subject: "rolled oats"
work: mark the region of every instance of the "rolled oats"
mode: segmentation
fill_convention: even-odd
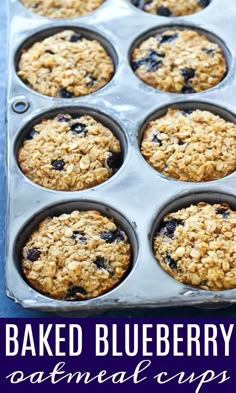
[[[121,281],[128,269],[131,261],[131,249],[127,235],[113,220],[104,216],[100,212],[93,210],[77,211],[57,217],[49,217],[42,221],[26,243],[22,251],[22,269],[27,281],[38,291],[50,297],[61,300],[84,300],[98,296],[110,290]],[[111,222],[113,230],[109,230]]]
[[[114,71],[113,61],[101,44],[97,41],[84,38],[81,34],[71,30],[66,30],[34,43],[29,49],[22,51],[18,67],[18,75],[29,87],[42,94],[48,96],[58,96],[62,98],[69,98],[87,95],[96,91],[104,86],[109,82],[113,75]]]
[[[148,13],[161,16],[168,17],[172,17],[170,16],[176,17],[188,15],[198,12],[205,8],[209,4],[210,0],[152,0],[131,0],[131,3],[140,9]]]
[[[82,0],[20,0],[23,5],[27,7],[31,11],[40,15],[52,18],[72,18],[82,16],[88,13],[97,9],[105,0],[86,0],[88,1]]]
[[[236,288],[236,212],[232,210],[227,204],[210,204],[201,202],[196,205],[191,206],[166,215],[160,227],[155,235],[153,244],[154,254],[161,267],[170,275],[179,282],[207,290],[222,290]]]
[[[218,44],[210,41],[208,37],[193,30],[187,29],[183,30],[169,29],[160,34],[147,38],[137,47],[133,50],[132,57],[132,66],[135,73],[143,82],[155,88],[163,91],[186,94],[199,92],[210,88],[218,84],[225,76],[227,69],[226,62],[222,51]]]
[[[59,114],[55,118],[44,120],[35,126],[26,136],[18,153],[18,161],[22,171],[27,177],[35,183],[46,188],[57,190],[70,191],[76,191],[90,188],[102,183],[110,178],[119,168],[122,162],[120,142],[113,134],[110,130],[90,116],[86,115],[74,118],[67,114]]]
[[[189,111],[183,111],[176,109],[169,109],[166,115],[153,121],[149,122],[145,131],[141,145],[141,151],[144,157],[153,168],[167,176],[184,181],[192,181],[199,182],[215,180],[228,175],[236,170],[236,125],[208,111],[199,110]],[[214,222],[211,222],[212,229],[214,232]]]

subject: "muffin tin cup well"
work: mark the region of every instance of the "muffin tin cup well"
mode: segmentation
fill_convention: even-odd
[[[83,211],[86,210],[96,210],[102,213],[106,217],[114,219],[115,223],[123,229],[127,235],[131,246],[131,260],[129,268],[119,283],[109,291],[104,294],[99,296],[98,298],[104,297],[108,295],[124,282],[131,273],[136,264],[138,251],[138,245],[136,235],[130,223],[126,220],[124,216],[114,209],[108,206],[92,201],[82,201],[79,200],[75,201],[71,201],[49,206],[44,209],[29,219],[27,223],[21,228],[17,236],[14,246],[14,263],[20,277],[27,282],[21,268],[21,257],[22,249],[32,233],[36,230],[40,222],[41,222],[47,217],[54,217],[63,214],[69,214],[75,210]],[[36,297],[41,296],[46,297],[35,290],[34,291]],[[67,304],[67,301],[54,300],[57,302]],[[90,302],[94,299],[83,300],[83,302]]]
[[[68,100],[81,98],[83,96],[68,98],[46,96],[30,87],[17,75],[19,62],[22,52],[30,48],[34,43],[39,42],[62,31],[67,30],[72,30],[76,33],[80,34],[85,38],[89,40],[95,40],[99,42],[103,47],[112,60],[114,69],[113,75],[111,79],[104,86],[90,94],[86,94],[89,96],[96,93],[102,89],[106,88],[113,79],[116,72],[118,61],[118,56],[115,50],[110,42],[99,33],[94,31],[90,28],[81,27],[74,24],[62,24],[59,26],[49,26],[45,28],[35,31],[31,36],[23,40],[16,51],[14,61],[16,74],[20,82],[25,85],[26,88],[31,90],[35,93],[40,95],[44,97],[53,98],[59,98],[63,100],[63,101]]]
[[[168,202],[168,203],[159,213],[153,223],[149,236],[151,246],[153,251],[153,246],[154,238],[160,227],[162,223],[165,216],[170,213],[175,212],[181,209],[189,207],[192,205],[196,205],[200,202],[205,202],[211,204],[220,204],[227,203],[232,210],[236,211],[236,197],[229,194],[213,192],[209,191],[210,192],[197,192],[194,194],[185,195],[173,200]],[[235,291],[236,294],[236,287],[235,289],[231,289],[220,291],[213,291],[216,292]],[[207,292],[212,292],[200,288],[197,290]],[[189,285],[189,289],[198,289]],[[165,272],[165,274],[169,274]],[[171,279],[174,280],[174,278]],[[187,287],[187,285],[184,286]]]
[[[161,107],[156,110],[146,117],[138,132],[138,143],[139,149],[141,149],[141,145],[143,137],[145,130],[149,122],[165,116],[169,108],[183,110],[205,110],[213,113],[214,114],[219,116],[225,120],[236,124],[236,116],[230,111],[225,108],[221,107],[209,102],[192,101],[188,101],[180,101],[177,103],[172,103],[169,105]],[[166,176],[160,172],[159,172],[148,163],[142,155],[141,150],[140,154],[142,158],[151,170],[170,181],[174,181],[182,183],[187,183],[177,179]],[[209,184],[222,180],[223,178],[219,179],[210,181],[202,182],[200,183]],[[224,177],[224,178],[228,177],[233,176],[235,172],[234,172]],[[187,182],[189,183],[200,184],[196,182]]]
[[[168,205],[183,198],[187,198],[187,203],[192,203],[195,194],[203,197],[207,194],[236,197],[236,172],[217,181],[202,183],[190,183],[170,180],[149,167],[140,153],[139,142],[143,127],[152,115],[161,115],[168,106],[177,106],[207,108],[234,122],[236,81],[235,64],[236,45],[235,34],[236,5],[234,0],[228,0],[227,7],[222,8],[221,0],[214,0],[203,12],[177,19],[152,16],[137,10],[126,0],[106,0],[101,9],[94,13],[74,20],[52,20],[29,13],[19,4],[18,0],[9,0],[9,45],[7,130],[8,156],[7,176],[8,200],[7,208],[6,251],[6,282],[7,294],[16,302],[27,308],[62,313],[66,312],[91,314],[109,309],[145,308],[211,304],[211,306],[236,303],[236,289],[214,293],[184,286],[167,275],[159,266],[153,254],[150,233],[157,218]],[[121,284],[105,295],[88,301],[68,303],[54,300],[39,294],[28,285],[22,277],[19,268],[19,252],[20,246],[29,234],[26,223],[31,227],[31,219],[35,223],[46,212],[53,211],[54,206],[65,206],[76,203],[87,203],[93,201],[100,206],[109,206],[112,212],[118,210],[128,224],[136,240],[133,239],[134,265],[130,273]],[[107,125],[112,127],[110,120],[114,119],[118,126],[113,129],[122,138],[124,151],[124,164],[114,177],[97,187],[79,192],[63,192],[52,191],[35,185],[22,174],[16,162],[16,153],[27,127],[46,114],[53,114],[64,108],[77,111],[77,107],[91,110],[102,120],[101,113],[109,119]],[[111,54],[116,65],[116,72],[109,84],[95,93],[67,101],[61,98],[47,97],[35,92],[24,84],[16,74],[17,52],[24,43],[30,45],[37,34],[61,30],[65,27],[83,29],[92,33],[94,38],[102,38],[101,43],[111,48]],[[138,38],[142,41],[146,33],[169,28],[172,22],[172,27],[193,28],[208,34],[215,41],[217,36],[228,60],[228,75],[219,85],[196,95],[184,95],[158,91],[145,84],[135,76],[130,66],[130,52]],[[15,102],[21,100],[29,104],[28,110],[23,113],[16,113],[12,107]]]
[[[214,89],[221,86],[222,84],[226,82],[228,75],[231,71],[232,67],[232,52],[224,41],[220,38],[214,34],[209,31],[199,27],[195,25],[183,24],[175,23],[172,25],[168,24],[157,27],[146,31],[137,37],[132,44],[129,53],[129,60],[131,69],[133,70],[132,65],[132,56],[133,50],[137,47],[142,44],[142,42],[151,37],[164,32],[168,30],[174,30],[176,29],[181,30],[185,30],[187,29],[192,30],[200,34],[205,35],[208,39],[214,43],[218,44],[222,51],[226,62],[227,69],[226,74],[222,80],[216,85],[206,90],[200,91],[201,92],[192,93],[194,96]],[[184,96],[186,95],[182,93],[170,92],[166,92],[162,90],[156,89],[153,87],[140,80],[134,73],[137,78],[148,87],[153,89],[154,91],[156,90],[160,93],[167,93],[173,95],[177,95]]]
[[[46,119],[51,119],[61,113],[66,114],[70,114],[72,117],[75,116],[89,115],[109,129],[116,137],[119,140],[121,148],[122,164],[119,170],[112,176],[104,182],[95,186],[100,188],[103,184],[112,180],[115,175],[119,172],[124,165],[128,154],[129,147],[126,135],[121,126],[114,120],[108,115],[100,111],[87,106],[67,106],[65,107],[57,107],[53,109],[43,113],[39,114],[28,122],[17,134],[13,149],[15,149],[13,153],[20,172],[25,179],[25,180],[31,182],[35,186],[43,189],[45,188],[35,183],[26,176],[22,171],[19,165],[18,160],[18,153],[21,146],[25,137],[30,130],[37,124]],[[49,190],[55,192],[71,192],[67,191]],[[81,190],[76,192],[81,192],[85,190]]]
[[[211,204],[219,204],[226,203],[232,208],[230,209],[236,210],[236,197],[232,195],[228,194],[214,192],[208,191],[210,192],[201,192],[193,194],[185,195],[171,201],[161,210],[154,221],[149,235],[150,245],[153,251],[153,244],[154,238],[160,227],[163,220],[166,215],[170,213],[175,212],[180,209],[188,207],[193,204],[194,205],[200,202],[205,202]],[[196,307],[206,309],[213,309],[225,307],[230,305],[226,302],[221,301],[217,304],[209,303],[202,304]],[[213,292],[194,287],[185,284],[185,289],[189,288],[189,291],[195,290],[205,292],[211,293]],[[230,293],[231,292],[236,294],[236,288],[220,291],[213,291],[216,295],[221,293],[221,294],[226,292]],[[173,277],[169,276],[168,273],[163,271],[171,280],[176,281]],[[160,269],[162,269],[155,257],[154,257],[157,264]]]

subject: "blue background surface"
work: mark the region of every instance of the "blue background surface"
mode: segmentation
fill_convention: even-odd
[[[4,255],[5,243],[5,213],[6,209],[5,204],[5,180],[4,176],[5,156],[5,137],[6,133],[5,114],[5,101],[6,79],[5,75],[6,63],[6,20],[5,1],[1,1],[0,14],[0,98],[0,318],[17,317],[46,317],[53,316],[54,314],[35,312],[26,310],[15,304],[12,300],[8,299],[5,293],[5,280],[4,267],[5,259]],[[220,317],[224,316],[231,317],[236,317],[236,305],[224,309],[212,310],[204,310],[190,307],[150,309],[118,311],[113,312],[111,311],[101,314],[105,316],[120,317],[124,316],[129,317],[145,317],[149,316],[156,317],[205,317]]]

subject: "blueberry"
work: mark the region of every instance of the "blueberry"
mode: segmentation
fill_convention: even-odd
[[[59,94],[61,98],[72,98],[74,96],[73,93],[69,92],[66,88],[63,88],[61,89]]]
[[[151,59],[153,60],[149,61],[148,61],[147,65],[147,69],[149,72],[153,72],[158,70],[163,64],[164,63],[160,60]]]
[[[87,241],[87,237],[85,236],[80,236],[79,239],[81,242],[86,242]]]
[[[82,38],[81,34],[77,33],[74,33],[70,38],[70,42],[74,43],[77,42],[82,39]]]
[[[100,235],[101,239],[105,241],[105,242],[110,244],[115,242],[116,241],[123,241],[125,238],[123,233],[121,229],[119,228],[118,227],[115,231],[111,232],[112,231],[105,232]]]
[[[45,53],[53,55],[54,55],[56,54],[52,51],[48,49],[49,50],[45,50]]]
[[[78,135],[82,133],[86,134],[87,132],[86,128],[88,127],[84,124],[80,122],[77,122],[71,125],[71,130],[74,135]]]
[[[216,208],[216,214],[222,215],[224,219],[225,218],[228,218],[230,213],[229,212],[226,208]]]
[[[160,233],[161,233],[168,237],[172,237],[177,227],[177,226],[182,225],[183,227],[184,223],[182,220],[173,218],[172,220],[172,218],[163,222],[163,223],[160,229]]]
[[[172,14],[171,10],[167,7],[164,7],[162,6],[158,8],[157,11],[157,15],[166,17],[170,17]]]
[[[199,5],[204,8],[208,6],[210,4],[210,0],[199,0]]]
[[[181,70],[181,74],[184,78],[185,82],[187,82],[187,81],[195,76],[195,70],[192,68],[185,68]]]
[[[65,163],[63,159],[59,159],[51,161],[51,164],[54,170],[58,171],[62,171],[64,169]]]
[[[185,110],[181,111],[181,114],[186,117],[193,113],[193,110]]]
[[[77,295],[81,295],[86,298],[87,292],[83,287],[79,286],[72,286],[70,289],[69,288],[65,297],[66,300],[75,300],[78,296],[78,298],[81,297]]]
[[[184,85],[181,91],[181,93],[186,94],[196,93],[195,89],[190,86]]]
[[[166,258],[166,262],[170,268],[170,269],[175,270],[173,269],[177,269],[177,264],[175,260],[169,255],[171,254],[167,254],[165,260]]]
[[[201,50],[210,56],[214,56],[215,52],[215,50],[213,49],[204,48]]]
[[[106,260],[102,257],[97,257],[95,261],[93,262],[97,267],[99,269],[103,269],[101,268],[105,269],[107,264]]]
[[[58,114],[55,119],[56,121],[61,122],[67,122],[71,120],[71,116],[67,114],[63,115],[65,114]]]
[[[162,34],[162,35],[157,37],[159,41],[160,44],[166,43],[167,42],[171,42],[178,38],[178,33],[173,33],[175,34]]]
[[[85,242],[87,241],[87,238],[83,232],[75,230],[74,232],[73,230],[72,240],[73,240],[77,243],[78,241]]]
[[[32,262],[33,262],[37,261],[40,257],[41,253],[40,250],[33,248],[34,249],[29,249],[27,252],[27,259],[31,261]]]
[[[31,140],[39,133],[34,129],[33,129],[28,133],[27,133],[24,139],[25,140]]]
[[[137,69],[143,65],[144,65],[144,63],[143,59],[140,60],[132,61],[132,67],[135,72]]]
[[[111,152],[107,160],[107,163],[108,167],[112,169],[112,173],[114,174],[119,170],[122,165],[122,155],[121,153]]]
[[[156,134],[154,134],[153,137],[152,142],[154,143],[158,143],[160,147],[161,146],[163,145],[163,144],[162,140],[158,138]]]
[[[152,72],[158,70],[163,63],[162,60],[159,59],[158,54],[158,53],[152,50],[150,50],[148,55],[144,58],[133,62],[132,66],[135,72],[140,66],[145,65],[147,71]]]
[[[147,70],[151,72],[158,70],[163,63],[158,57],[158,53],[152,50],[151,50],[146,58],[144,59]]]

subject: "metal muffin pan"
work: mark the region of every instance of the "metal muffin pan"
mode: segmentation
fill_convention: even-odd
[[[236,82],[235,62],[236,44],[236,34],[234,23],[236,16],[236,5],[234,0],[228,0],[223,8],[221,0],[212,0],[209,6],[199,13],[184,17],[168,18],[148,14],[137,9],[127,0],[106,0],[98,10],[80,18],[57,20],[41,17],[28,11],[16,0],[9,0],[9,54],[7,111],[8,131],[8,166],[7,171],[8,185],[6,268],[6,284],[8,296],[26,308],[48,311],[86,313],[102,312],[108,309],[117,309],[135,307],[153,307],[185,305],[212,305],[236,303],[236,289],[215,292],[200,290],[177,282],[163,271],[155,259],[152,249],[152,239],[160,220],[166,212],[202,200],[213,202],[228,202],[234,209],[236,205],[236,172],[220,180],[203,183],[189,183],[170,179],[153,170],[144,160],[138,148],[143,129],[148,119],[160,116],[168,106],[191,108],[208,108],[226,118],[235,122],[236,104],[235,96]],[[106,294],[94,299],[76,302],[56,301],[39,293],[29,286],[22,276],[20,266],[20,249],[30,232],[45,215],[68,211],[75,207],[88,208],[95,205],[107,215],[111,214],[127,231],[133,250],[133,263],[129,273],[122,283]],[[124,162],[118,173],[104,183],[92,189],[76,192],[51,191],[38,186],[27,179],[19,169],[16,158],[18,148],[24,133],[35,120],[63,112],[63,108],[74,113],[81,113],[84,109],[105,122],[123,142]],[[36,33],[65,27],[92,32],[111,52],[116,68],[114,76],[106,86],[94,93],[83,97],[68,99],[47,97],[33,91],[20,80],[16,73],[16,64],[19,48]],[[191,27],[209,32],[210,38],[216,37],[223,46],[228,64],[228,72],[226,77],[218,86],[200,93],[185,95],[181,94],[161,92],[147,85],[136,77],[130,65],[130,51],[140,38],[151,31],[155,31],[173,26]],[[28,104],[24,113],[16,113],[13,108],[18,102]]]

